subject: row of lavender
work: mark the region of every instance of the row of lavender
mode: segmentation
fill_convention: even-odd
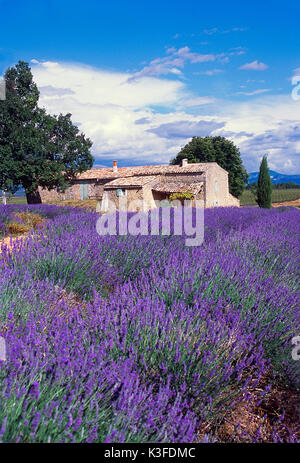
[[[276,384],[296,390],[300,387],[300,364],[291,357],[291,338],[299,334],[300,321],[297,276],[299,269],[299,210],[219,209],[205,211],[205,243],[199,247],[186,247],[183,236],[99,236],[96,232],[97,214],[51,207],[52,217],[35,236],[14,244],[16,250],[11,252],[3,246],[0,263],[0,335],[4,337],[7,345],[7,361],[0,364],[0,440],[4,442],[121,442],[170,442],[215,441],[218,428],[224,417],[241,399],[262,402]],[[296,429],[284,429],[284,416],[274,422],[271,440],[298,440]],[[239,439],[259,441],[264,439],[262,427],[258,426],[253,433],[239,431]],[[40,214],[50,217],[50,206],[38,206]]]
[[[23,212],[29,212],[37,214],[42,218],[48,219],[52,219],[59,215],[68,214],[77,210],[73,207],[66,207],[60,208],[54,205],[41,204],[35,205],[22,205],[12,204],[6,205],[0,204],[0,238],[9,235],[8,224],[11,222],[20,222],[20,219],[16,215],[16,213]]]

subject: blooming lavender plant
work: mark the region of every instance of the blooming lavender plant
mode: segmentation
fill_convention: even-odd
[[[44,205],[36,206],[39,214],[50,219],[38,230],[11,250],[3,244],[0,259],[0,334],[6,342],[6,362],[0,362],[0,441],[5,442],[190,442],[219,440],[218,432],[229,413],[236,408],[243,397],[257,405],[268,399],[273,387],[287,387],[294,391],[300,388],[299,363],[291,358],[291,339],[299,333],[299,289],[297,275],[299,271],[299,211],[294,209],[270,210],[221,208],[205,211],[205,241],[202,246],[188,248],[184,242],[184,236],[165,235],[131,236],[99,236],[96,232],[97,214],[76,209]],[[252,434],[243,428],[232,440],[257,441],[298,441],[296,425],[283,430],[282,420],[272,421],[273,428],[266,439],[262,422]],[[7,214],[7,209],[1,207],[0,218]],[[201,434],[203,426],[209,433]]]

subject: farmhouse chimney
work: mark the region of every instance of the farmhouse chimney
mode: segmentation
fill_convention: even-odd
[[[118,171],[117,162],[115,159],[113,162],[113,172],[117,172]]]
[[[182,164],[181,165],[182,167],[186,167],[188,164],[188,159],[184,158],[183,160],[182,158]]]

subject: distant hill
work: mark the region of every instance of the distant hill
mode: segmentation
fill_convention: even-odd
[[[284,183],[293,182],[299,185],[300,185],[300,174],[296,175],[291,175],[281,174],[277,172],[270,170],[270,174],[272,182],[273,183],[275,184],[280,183]],[[258,181],[259,172],[254,172],[249,174],[249,183],[253,183]]]
[[[25,197],[25,194],[24,189],[20,189],[13,195],[16,197]],[[2,195],[2,190],[0,190],[0,198]]]

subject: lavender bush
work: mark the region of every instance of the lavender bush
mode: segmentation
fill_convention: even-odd
[[[19,212],[29,212],[37,214],[44,218],[49,219],[62,215],[69,214],[76,211],[76,208],[72,207],[60,207],[53,205],[43,204],[27,205],[23,204],[19,205],[15,204],[10,204],[6,205],[0,204],[0,238],[8,234],[7,224],[12,221],[20,222],[20,221],[15,214]]]
[[[8,361],[0,363],[0,441],[5,442],[189,442],[219,440],[218,431],[230,411],[235,409],[242,398],[260,405],[277,386],[298,392],[300,385],[300,364],[291,358],[291,338],[299,334],[299,211],[295,209],[271,210],[221,208],[205,211],[205,243],[198,247],[186,247],[182,236],[99,236],[96,232],[97,214],[76,209],[44,205],[32,207],[43,217],[51,218],[42,228],[10,250],[3,244],[0,260],[0,335],[6,339]],[[284,428],[284,409],[274,422],[267,440],[295,442],[299,439],[297,424]],[[257,441],[266,440],[262,433],[264,418],[254,434],[244,429],[243,436],[232,436],[232,440]],[[2,222],[16,209],[12,205],[6,210],[2,205],[0,212]],[[208,436],[201,432],[202,427],[209,428]]]

